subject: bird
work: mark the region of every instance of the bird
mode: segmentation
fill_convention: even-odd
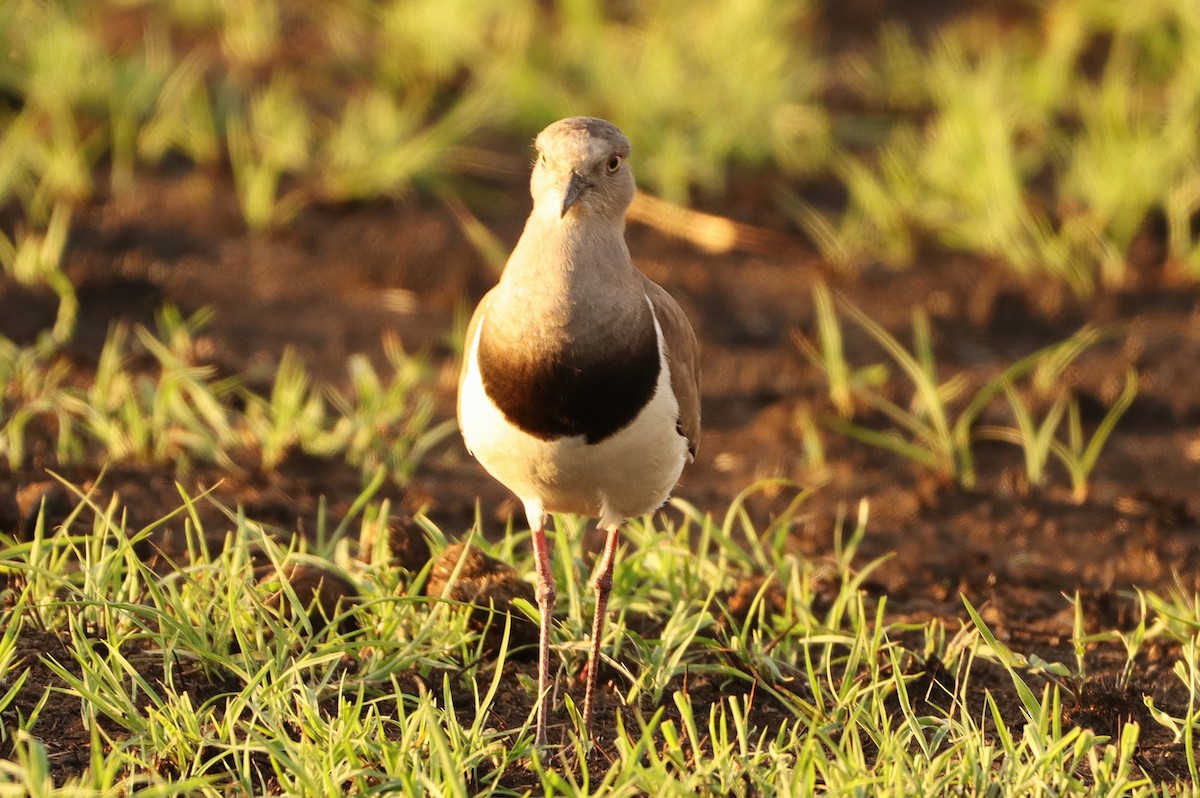
[[[585,687],[583,726],[590,739],[599,656],[622,523],[655,511],[668,500],[686,464],[695,460],[700,438],[700,357],[697,335],[676,300],[634,266],[625,237],[626,214],[636,192],[629,139],[612,122],[592,117],[569,117],[552,123],[537,135],[530,184],[533,206],[522,232],[495,286],[480,300],[467,327],[456,414],[466,448],[482,467],[520,499],[529,525],[536,568],[536,596],[539,613],[538,692],[535,746],[546,746],[552,612],[557,594],[545,532],[548,513],[572,513],[595,518],[606,540],[590,581],[595,601]]]

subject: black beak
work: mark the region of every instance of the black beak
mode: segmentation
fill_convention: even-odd
[[[564,195],[561,209],[560,218],[565,216],[569,209],[575,204],[582,194],[590,185],[585,179],[577,173],[572,172],[566,191]]]

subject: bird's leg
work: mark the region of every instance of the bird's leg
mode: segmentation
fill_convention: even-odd
[[[551,567],[551,563],[544,531],[544,523],[537,523],[532,531],[532,539],[536,562],[537,576],[537,590],[536,595],[540,617],[540,629],[538,659],[538,699],[537,720],[535,744],[540,747],[547,744],[547,712],[550,701],[549,692],[550,663],[549,654],[549,646],[553,611],[557,594]]]
[[[615,556],[619,538],[619,525],[615,525],[608,530],[605,545],[592,582],[595,593],[595,604],[585,690],[583,717],[585,731],[590,737],[594,695],[599,662],[601,641],[606,617],[608,598],[611,590]]]

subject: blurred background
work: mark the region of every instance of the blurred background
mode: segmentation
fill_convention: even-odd
[[[522,174],[533,134],[556,117],[585,113],[615,120],[635,142],[640,185],[671,204],[703,206],[787,229],[838,269],[912,265],[923,242],[1002,261],[1020,273],[1053,275],[1079,294],[1126,281],[1141,231],[1154,228],[1172,272],[1192,279],[1200,269],[1193,217],[1200,203],[1197,131],[1200,100],[1200,11],[1189,0],[1015,0],[969,3],[785,0],[505,3],[453,0],[341,1],[203,0],[59,2],[12,0],[0,12],[4,138],[0,156],[0,197],[5,201],[4,271],[26,285],[45,281],[61,260],[63,234],[79,207],[146,190],[140,179],[185,171],[217,184],[233,179],[237,212],[248,230],[272,230],[302,224],[304,211],[409,196],[448,197],[477,213],[518,198],[487,192],[493,180]],[[472,230],[472,240],[495,259],[484,230]]]
[[[679,300],[702,340],[704,440],[665,512],[626,527],[618,616],[639,642],[623,651],[659,690],[647,741],[686,711],[692,749],[739,744],[741,766],[819,783],[956,784],[1120,792],[1144,773],[1165,793],[1194,783],[1200,562],[1200,1],[1168,0],[0,0],[0,608],[16,619],[0,638],[0,706],[10,701],[0,741],[20,753],[37,717],[51,753],[25,757],[24,787],[93,770],[88,785],[190,773],[253,793],[263,773],[299,770],[291,744],[319,747],[314,785],[336,784],[347,761],[377,790],[375,765],[326,740],[301,697],[340,685],[359,699],[321,705],[379,743],[366,715],[414,719],[395,750],[416,758],[460,738],[457,718],[476,718],[465,755],[432,758],[462,793],[525,768],[526,749],[502,741],[525,721],[532,689],[514,681],[495,729],[478,710],[488,662],[417,619],[430,617],[403,584],[449,541],[474,533],[530,575],[518,504],[466,454],[452,419],[466,318],[497,276],[526,219],[533,136],[563,115],[604,116],[630,136],[639,188],[627,232],[635,263]],[[364,618],[420,661],[421,711],[394,704],[396,648],[352,643],[353,657],[304,644],[311,680],[281,634],[267,645],[238,585],[250,576],[248,541],[315,553],[362,580]],[[561,640],[583,640],[585,550],[567,539],[583,522],[556,518],[563,591]],[[192,711],[220,708],[233,651],[284,664],[286,675],[245,679],[273,696],[211,722]],[[156,638],[130,554],[159,571],[201,562],[163,585],[198,597]],[[625,736],[618,757],[594,748],[590,785],[664,755]],[[184,711],[155,697],[180,685],[155,663],[178,645]],[[700,717],[727,699],[731,717],[752,717],[734,736]],[[712,767],[736,791],[762,789],[718,753]],[[630,795],[668,788],[671,770],[652,770],[654,789],[622,781]],[[714,611],[725,599],[749,608],[728,628]],[[213,625],[235,608],[256,638]],[[282,706],[275,748],[258,742]],[[771,710],[781,691],[796,697],[796,713]],[[66,628],[82,666],[59,656]],[[541,790],[565,790],[550,766]],[[356,657],[372,666],[330,677]],[[194,740],[170,754],[158,740]]]

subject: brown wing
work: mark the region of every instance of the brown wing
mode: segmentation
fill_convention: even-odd
[[[670,369],[671,386],[679,404],[680,414],[679,424],[681,433],[687,438],[689,451],[694,461],[701,435],[700,412],[700,376],[699,345],[693,329],[685,314],[673,298],[663,289],[643,274],[645,288],[664,336]]]

